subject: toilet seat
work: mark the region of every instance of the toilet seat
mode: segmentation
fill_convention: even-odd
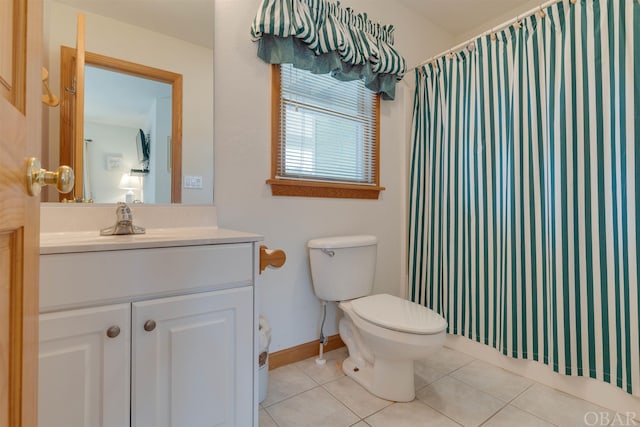
[[[404,299],[387,294],[377,294],[356,299],[351,301],[351,305],[355,313],[362,319],[378,326],[396,331],[422,335],[439,333],[445,330],[447,326],[446,320],[441,316],[428,308]]]

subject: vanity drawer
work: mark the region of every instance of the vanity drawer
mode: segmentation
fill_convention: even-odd
[[[212,290],[253,284],[253,267],[254,247],[252,243],[212,245],[74,253],[40,255],[40,312],[46,312],[83,306],[120,302],[159,296],[180,294],[202,290]]]

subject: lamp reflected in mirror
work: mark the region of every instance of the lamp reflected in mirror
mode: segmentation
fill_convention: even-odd
[[[136,192],[140,190],[141,186],[139,177],[124,173],[122,176],[119,184],[119,188],[123,190],[128,190],[125,195],[124,201],[128,204],[138,202],[142,202],[142,197],[136,198]]]

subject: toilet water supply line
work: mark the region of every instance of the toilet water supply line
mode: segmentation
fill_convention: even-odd
[[[319,357],[315,361],[318,365],[323,365],[326,363],[326,359],[323,358],[323,348],[328,342],[328,337],[324,336],[323,329],[326,317],[326,301],[322,301],[323,314],[320,331],[320,336]]]

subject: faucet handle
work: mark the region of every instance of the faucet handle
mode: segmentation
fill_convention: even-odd
[[[126,221],[132,222],[133,220],[133,216],[130,208],[127,204],[123,202],[119,202],[117,207],[116,210],[117,222],[121,222]]]
[[[140,234],[144,234],[146,231],[144,227],[140,227],[133,224],[133,215],[129,206],[125,203],[119,202],[116,208],[116,215],[117,219],[114,226],[105,228],[100,230],[100,235],[121,235]]]

